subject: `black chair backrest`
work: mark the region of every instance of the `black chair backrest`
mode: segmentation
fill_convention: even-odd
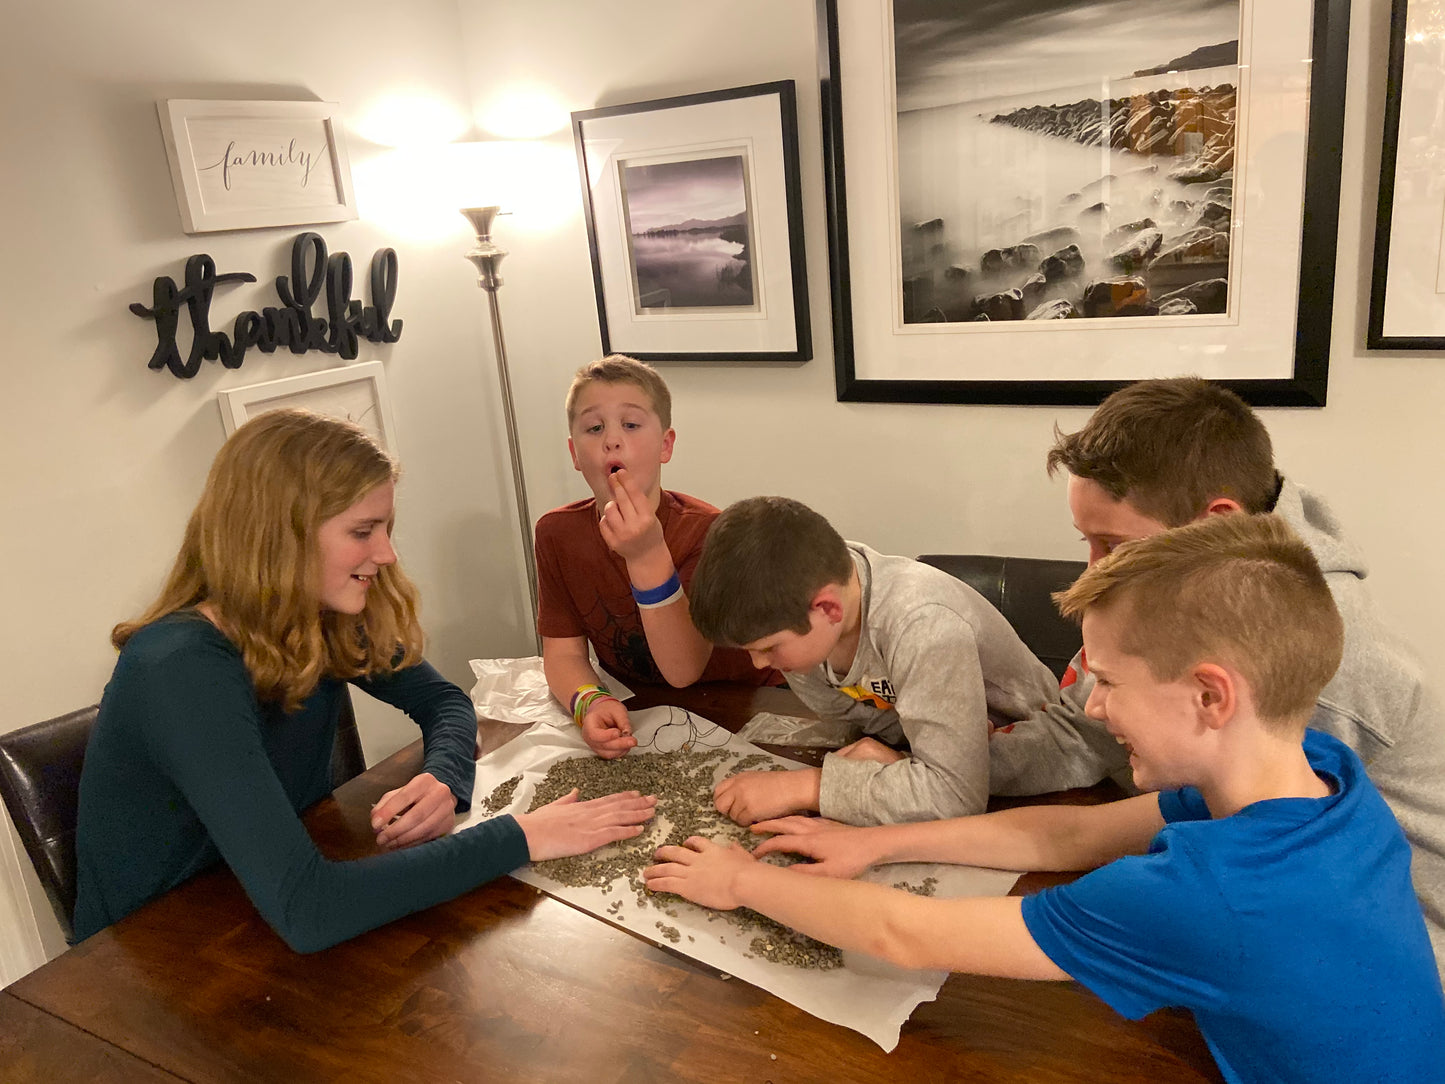
[[[1082,643],[1079,626],[1060,616],[1051,599],[1052,593],[1070,585],[1086,567],[1085,562],[982,555],[931,554],[919,556],[918,560],[943,570],[970,585],[1003,614],[1028,648],[1060,678]]]
[[[75,840],[79,785],[87,742],[98,711],[98,704],[0,735],[0,791],[15,827],[68,940],[71,935],[76,892],[76,863]]]
[[[0,794],[67,939],[71,938],[76,894],[76,830],[79,786],[87,743],[99,710],[96,704],[65,715],[0,735]],[[341,690],[337,729],[331,760],[332,789],[365,771],[365,761],[348,687]]]
[[[364,755],[348,686],[344,684],[341,690],[336,736],[331,759],[331,785],[333,790],[363,772],[366,767]]]

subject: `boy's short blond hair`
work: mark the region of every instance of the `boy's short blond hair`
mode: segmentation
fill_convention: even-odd
[[[784,630],[803,635],[811,629],[810,610],[815,594],[826,585],[848,583],[855,568],[846,543],[825,518],[799,502],[782,497],[766,496],[742,500],[726,508],[710,526],[688,593],[690,614],[696,630],[711,643],[727,646],[747,645]]]
[[[1302,732],[1318,696],[1341,662],[1344,627],[1321,569],[1305,543],[1275,514],[1213,514],[1195,523],[1125,543],[1087,569],[1071,587],[1053,596],[1063,615],[1081,620],[1087,610],[1102,608],[1121,611],[1121,651],[1144,660],[1158,681],[1174,681],[1201,660],[1230,665],[1248,681],[1260,720],[1277,730]]]
[[[565,405],[569,432],[574,422],[576,401],[583,389],[594,383],[629,383],[638,387],[647,395],[664,431],[672,427],[672,404],[670,392],[662,378],[652,366],[625,355],[612,354],[581,367],[575,374],[566,396]]]
[[[1079,431],[1065,435],[1055,427],[1055,444],[1046,457],[1049,475],[1061,467],[1070,474],[1097,483],[1115,499],[1129,502],[1136,510],[1168,526],[1180,526],[1203,514],[1212,500],[1223,497],[1237,501],[1248,513],[1270,512],[1279,486],[1268,432],[1251,408],[1229,389],[1193,376],[1139,381],[1109,395]]]

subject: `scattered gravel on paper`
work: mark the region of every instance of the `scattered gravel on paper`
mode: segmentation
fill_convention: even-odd
[[[902,890],[919,896],[930,897],[935,896],[938,882],[937,878],[930,876],[925,878],[921,884],[911,884],[906,881],[895,882],[891,887],[895,889]]]
[[[715,810],[712,793],[717,780],[740,771],[765,769],[788,770],[763,753],[741,756],[729,750],[685,748],[671,753],[632,754],[609,761],[588,754],[555,763],[537,784],[528,812],[578,789],[580,801],[629,790],[658,796],[655,816],[640,836],[612,844],[588,854],[534,863],[532,868],[544,877],[567,887],[622,891],[624,881],[640,908],[651,908],[675,919],[681,907],[710,921],[719,920],[750,937],[750,954],[773,962],[806,969],[831,970],[842,966],[842,952],[743,907],[727,913],[701,908],[671,894],[647,893],[641,874],[659,846],[678,845],[696,835],[724,844],[736,841],[751,849],[755,836]],[[484,807],[495,812],[509,805],[521,775],[504,781],[483,800]],[[659,921],[656,926],[670,942],[680,941],[680,931]],[[622,899],[609,904],[608,916],[622,922]],[[761,860],[787,866],[797,860],[789,856],[769,856]]]
[[[498,786],[479,804],[484,811],[491,813],[498,813],[505,809],[512,801],[517,787],[523,778],[520,773],[506,780]]]

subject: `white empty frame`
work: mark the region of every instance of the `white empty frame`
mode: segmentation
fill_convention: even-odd
[[[220,391],[217,396],[227,437],[242,424],[270,410],[288,407],[304,408],[351,421],[372,435],[391,456],[397,457],[395,425],[386,391],[383,364],[377,360]]]

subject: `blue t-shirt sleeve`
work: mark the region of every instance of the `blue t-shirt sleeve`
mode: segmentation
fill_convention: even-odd
[[[1240,952],[1223,917],[1224,903],[1210,873],[1192,847],[1165,828],[1146,855],[1120,859],[1077,880],[1025,898],[1021,913],[1032,938],[1053,962],[1127,1018],[1137,1019],[1164,1006],[1199,1006],[1219,1003],[1217,976],[1233,969]],[[1187,791],[1160,795],[1161,811],[1179,813],[1189,804]]]
[[[477,729],[475,709],[465,693],[424,660],[414,665],[386,675],[357,678],[354,683],[365,692],[403,711],[418,724],[423,734],[424,762],[420,771],[429,773],[449,788],[455,797],[457,812],[467,812],[470,808],[475,776],[474,758]]]

